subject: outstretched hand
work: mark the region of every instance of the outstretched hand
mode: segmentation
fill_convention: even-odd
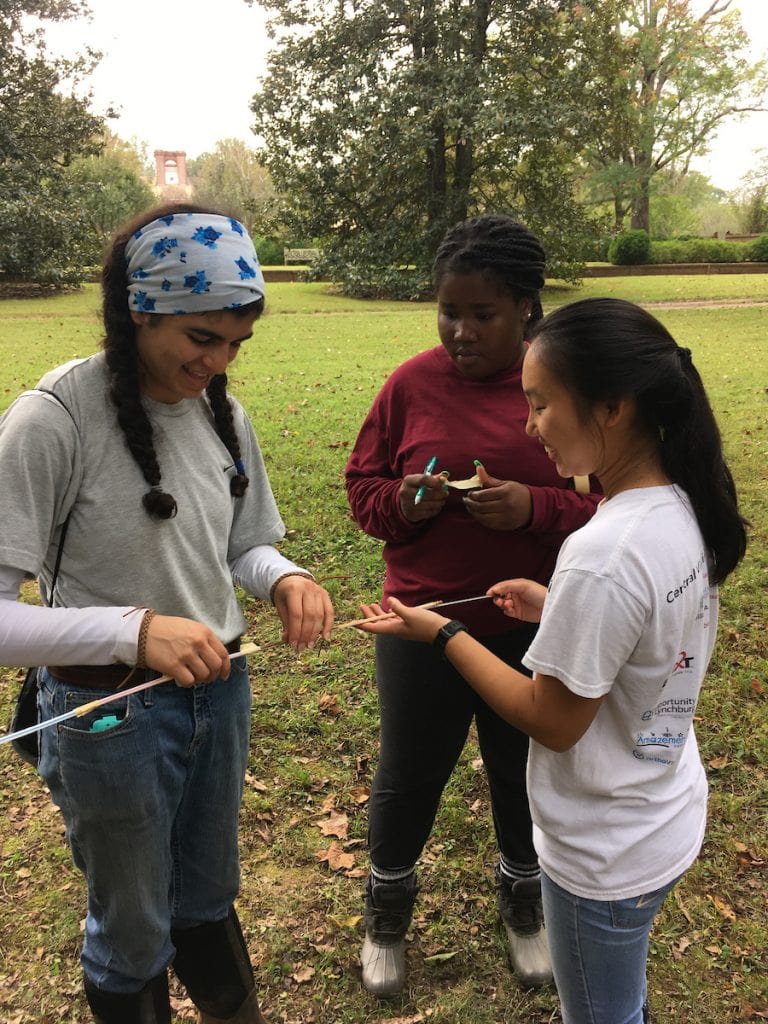
[[[404,639],[429,643],[433,642],[440,628],[451,620],[430,610],[410,607],[394,598],[389,598],[390,613],[385,612],[379,603],[360,605],[365,617],[375,621],[359,623],[356,627],[364,632],[398,637]]]
[[[547,588],[540,583],[527,579],[518,578],[500,582],[488,589],[487,593],[493,597],[494,602],[507,616],[529,622],[539,622],[547,592]]]
[[[516,481],[504,481],[490,475],[482,464],[478,464],[476,468],[477,475],[482,484],[482,489],[473,490],[463,498],[465,508],[479,523],[487,528],[497,530],[511,530],[526,527],[531,521],[533,507],[531,494],[528,487]]]

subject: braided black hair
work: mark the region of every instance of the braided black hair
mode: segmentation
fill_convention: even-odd
[[[526,227],[507,215],[499,214],[484,214],[459,223],[447,232],[439,246],[433,264],[433,286],[437,292],[445,275],[453,273],[465,274],[479,272],[493,280],[499,288],[509,294],[517,301],[524,298],[531,299],[531,313],[524,335],[544,316],[539,294],[544,285],[545,252],[537,238]]]
[[[162,490],[160,466],[155,452],[152,426],[142,402],[138,354],[135,342],[135,326],[131,317],[128,301],[128,265],[124,248],[136,231],[157,219],[171,214],[198,213],[216,215],[219,211],[187,203],[170,203],[153,209],[138,216],[118,231],[105,258],[102,273],[102,312],[105,334],[103,345],[110,378],[110,397],[116,408],[118,424],[124,435],[127,446],[150,488],[143,496],[142,504],[149,515],[157,519],[167,519],[176,515],[177,505],[173,496]],[[213,377],[206,390],[218,435],[227,448],[234,462],[236,473],[230,484],[230,492],[237,498],[244,494],[249,482],[242,461],[239,442],[234,425],[232,407],[226,391],[227,380],[226,373]],[[245,317],[262,314],[265,300],[260,299],[232,310],[233,315]],[[163,314],[151,314],[152,321]]]

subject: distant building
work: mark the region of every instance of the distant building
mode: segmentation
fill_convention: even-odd
[[[154,150],[156,176],[154,188],[156,193],[164,200],[168,201],[177,200],[184,200],[191,197],[193,189],[187,178],[186,155],[185,151],[174,151]]]

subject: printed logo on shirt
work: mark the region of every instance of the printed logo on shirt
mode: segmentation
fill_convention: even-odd
[[[682,717],[691,717],[695,711],[696,701],[692,698],[688,697],[686,698],[671,698],[663,701],[654,708],[643,712],[641,719],[644,721],[648,721],[655,717],[669,716]]]
[[[666,601],[671,604],[685,593],[688,587],[697,581],[702,576],[707,577],[705,556],[702,554],[697,563],[690,571],[688,575],[674,587],[667,592],[666,597]]]
[[[676,663],[673,671],[676,672],[690,670],[691,666],[695,659],[693,656],[688,656],[686,651],[681,651],[680,654],[679,659]]]
[[[682,747],[685,743],[687,738],[687,732],[682,732],[672,733],[668,728],[661,734],[657,734],[652,731],[647,734],[640,733],[635,744],[639,748],[658,746],[670,749]]]
[[[632,752],[633,757],[639,760],[645,760],[665,765],[672,765],[673,761],[669,758],[666,758],[657,754],[649,754],[634,748]]]
[[[669,755],[675,750],[680,749],[685,745],[688,734],[687,730],[674,733],[667,728],[660,735],[651,730],[648,734],[640,733],[637,738],[635,747],[632,752],[635,758],[641,760],[647,760],[666,765],[671,765],[674,759]],[[662,751],[669,752],[666,756]]]

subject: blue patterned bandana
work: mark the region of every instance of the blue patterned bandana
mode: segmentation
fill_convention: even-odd
[[[139,229],[127,244],[129,306],[131,310],[164,314],[179,314],[232,309],[265,297],[264,280],[253,244],[243,225],[236,220],[218,215],[191,213],[178,213],[164,216]]]

